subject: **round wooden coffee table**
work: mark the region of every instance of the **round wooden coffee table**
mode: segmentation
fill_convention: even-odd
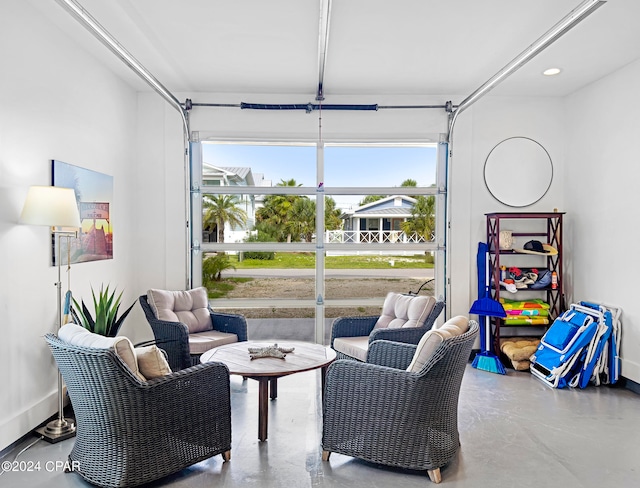
[[[230,344],[214,348],[202,354],[200,359],[201,363],[218,362],[225,364],[228,368],[230,373],[253,379],[259,382],[259,395],[258,436],[260,441],[266,440],[268,428],[268,396],[274,401],[277,397],[277,379],[283,376],[320,368],[322,369],[322,391],[324,395],[324,383],[327,366],[336,359],[336,352],[328,347],[312,343],[293,341],[277,341],[277,346],[284,348],[294,348],[293,352],[287,353],[285,358],[265,357],[251,359],[248,349],[272,346],[276,341],[266,342],[247,341]]]

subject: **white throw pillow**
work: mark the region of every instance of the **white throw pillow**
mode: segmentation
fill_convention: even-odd
[[[204,286],[190,290],[184,291],[170,291],[154,289],[148,290],[147,295],[148,302],[156,317],[160,320],[184,323],[188,328],[190,333],[201,332],[213,329],[213,327],[208,306],[208,299],[207,290]]]
[[[410,372],[419,372],[425,364],[432,358],[439,345],[443,343],[446,339],[460,335],[466,332],[469,327],[469,319],[464,316],[457,316],[450,319],[439,328],[430,330],[425,333],[418,344],[411,363],[407,369]]]
[[[170,374],[172,371],[162,351],[155,345],[136,347],[134,350],[139,370],[142,375],[148,380]]]
[[[390,292],[385,299],[381,313],[373,329],[384,328],[421,327],[431,312],[436,302],[435,298],[431,296],[420,296],[406,295]]]
[[[146,378],[140,373],[137,362],[132,343],[128,338],[122,336],[112,337],[107,337],[93,333],[81,326],[73,323],[69,323],[62,326],[58,332],[58,337],[62,340],[72,345],[91,348],[104,349],[113,348],[115,352],[138,378],[142,381],[146,381]]]

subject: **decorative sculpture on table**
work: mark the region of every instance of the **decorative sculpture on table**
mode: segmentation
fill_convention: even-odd
[[[284,347],[278,347],[277,343],[270,346],[255,348],[257,347],[249,347],[248,349],[251,360],[259,358],[273,357],[283,359],[285,359],[287,353],[293,352],[295,348],[291,347],[286,348]]]

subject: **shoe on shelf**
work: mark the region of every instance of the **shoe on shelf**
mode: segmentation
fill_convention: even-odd
[[[538,278],[538,274],[535,272],[531,271],[529,272],[525,272],[524,274],[525,278],[524,280],[524,284],[528,285],[532,285],[536,282]]]
[[[508,270],[509,278],[513,280],[516,284],[524,282],[526,278],[525,274],[523,272],[520,268],[514,267],[510,267]]]

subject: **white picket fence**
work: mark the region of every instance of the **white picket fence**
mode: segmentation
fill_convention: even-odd
[[[328,243],[416,243],[428,242],[423,237],[415,233],[407,234],[402,231],[392,231],[388,230],[372,231],[365,231],[355,230],[351,231],[337,230],[326,231],[325,242]]]

